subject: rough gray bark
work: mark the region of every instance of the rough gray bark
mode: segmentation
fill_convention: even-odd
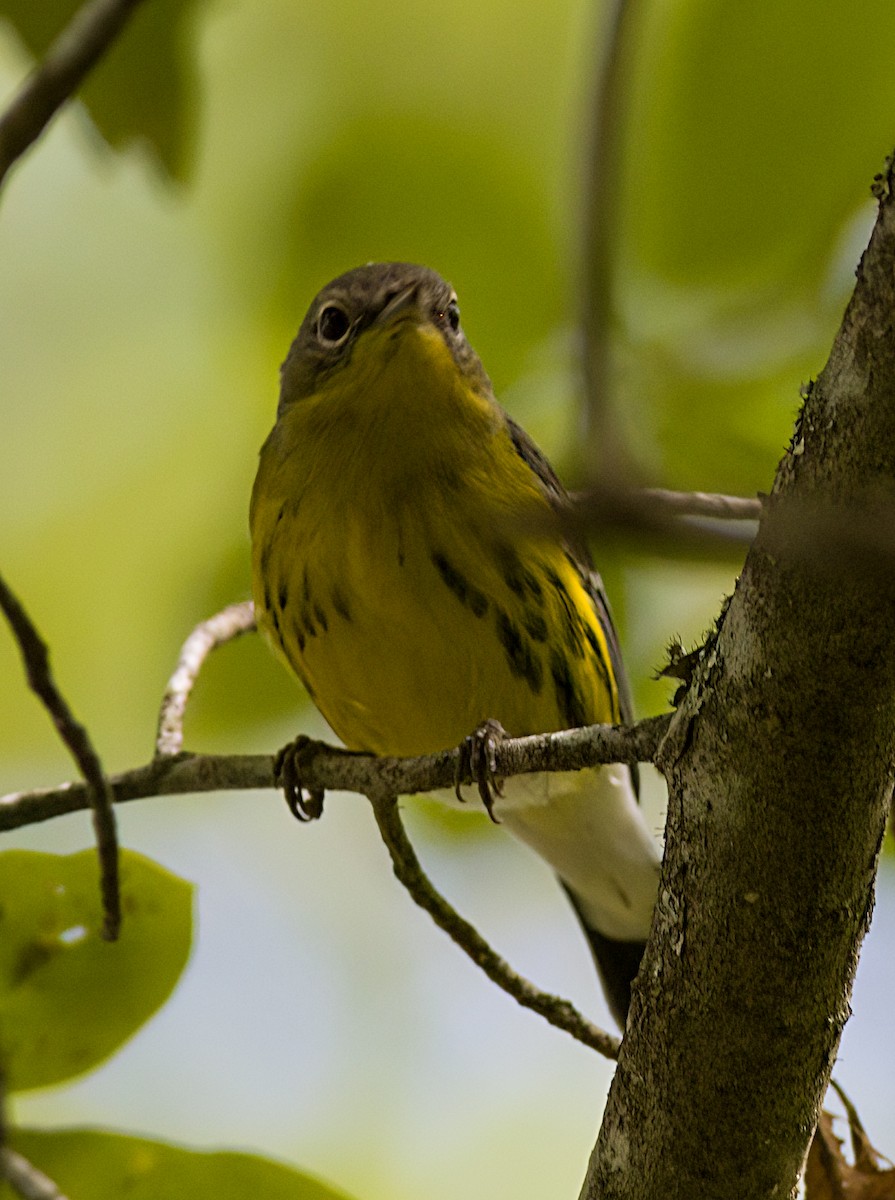
[[[668,843],[656,919],[603,1122],[581,1200],[762,1200],[793,1195],[846,1019],[858,951],[872,911],[877,860],[891,794],[895,743],[895,317],[895,211],[888,172],[875,231],[858,272],[856,289],[825,369],[807,396],[793,442],[778,469],[771,502],[736,589],[705,652],[659,756],[669,784]]]

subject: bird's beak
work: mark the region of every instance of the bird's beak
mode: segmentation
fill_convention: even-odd
[[[375,324],[382,326],[386,326],[392,323],[400,315],[409,309],[417,307],[418,293],[418,283],[412,283],[388,300],[376,319]]]

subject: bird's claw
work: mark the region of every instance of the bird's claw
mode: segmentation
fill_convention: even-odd
[[[499,743],[508,736],[498,720],[489,719],[482,723],[461,745],[455,784],[455,794],[461,803],[464,799],[461,793],[461,784],[470,780],[476,784],[484,806],[491,820],[496,824],[500,823],[494,812],[495,798],[503,796],[503,780],[498,776],[496,750]]]
[[[323,811],[324,789],[304,788],[302,784],[303,770],[322,744],[304,735],[300,735],[279,751],[274,762],[274,771],[276,786],[282,789],[289,809],[297,820],[307,822],[319,819]]]

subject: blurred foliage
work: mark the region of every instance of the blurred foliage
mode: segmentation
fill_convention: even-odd
[[[292,1169],[252,1155],[226,1152],[204,1153],[155,1141],[95,1130],[79,1129],[63,1131],[16,1130],[11,1146],[51,1178],[64,1193],[80,1200],[146,1200],[183,1200],[184,1196],[200,1200],[242,1200],[253,1195],[269,1200],[348,1200],[348,1196]]]
[[[59,682],[113,770],[150,756],[157,704],[183,638],[202,617],[249,592],[246,514],[257,450],[275,415],[278,366],[314,292],[332,275],[374,257],[430,262],[459,288],[464,325],[506,403],[566,475],[580,443],[577,315],[590,105],[608,7],[579,0],[457,0],[450,10],[403,0],[372,7],[353,0],[149,1],[66,113],[7,181],[0,218],[0,380],[5,434],[0,441],[0,524],[4,571],[50,643]],[[761,9],[713,0],[643,0],[641,28],[619,108],[625,136],[614,304],[617,419],[646,478],[660,485],[749,493],[769,488],[799,404],[799,385],[822,368],[874,213],[868,185],[895,141],[895,77],[889,68],[895,6],[868,0],[859,13],[845,0],[789,0]],[[251,926],[245,945],[274,934],[282,896],[294,896],[287,937],[271,946],[270,959],[290,961],[298,937],[316,935],[325,964],[331,940],[345,939],[362,961],[392,963],[393,947],[369,949],[360,914],[330,882],[343,865],[312,858],[297,872],[292,844],[231,831],[210,800],[150,807],[139,828],[177,857],[191,844],[218,855],[237,900],[256,886],[270,898],[263,927]],[[672,635],[691,646],[712,623],[737,566],[666,562],[594,546],[620,626],[641,713],[666,706],[669,686],[650,677]],[[270,750],[310,722],[301,693],[255,637],[219,651],[202,676],[186,723],[189,748]],[[15,648],[0,638],[0,742],[5,790],[67,777],[71,767],[40,707],[26,693]],[[0,43],[0,83],[9,93],[72,11],[76,0],[0,0],[14,33]],[[364,1187],[379,1170],[382,1196],[420,1193],[395,1184],[388,1139],[406,1149],[378,1078],[362,1124],[376,1150],[361,1156]],[[540,1102],[533,1141],[561,1145],[570,1117]],[[373,1002],[347,967],[340,1011],[345,1020]],[[463,1192],[452,1174],[421,1170],[431,1197]],[[516,891],[503,902],[527,929],[536,930],[541,917]],[[547,1184],[521,1172],[515,1196],[559,1193],[555,1168]],[[108,1048],[87,1051],[82,1069],[128,1034],[116,1021]],[[92,923],[60,915],[49,937]],[[92,857],[77,893],[93,905]],[[389,976],[410,987],[411,965],[402,961]],[[483,1131],[481,1161],[495,1159],[491,1133]],[[434,1153],[431,1132],[414,1140],[419,1154]],[[229,990],[235,974],[228,939],[224,979]],[[294,986],[299,1001],[311,987],[304,973]],[[238,937],[238,900],[226,932]],[[90,941],[83,953],[120,953]],[[419,984],[434,1009],[442,994]],[[227,1055],[208,1067],[227,1075]],[[284,1119],[265,1109],[266,1129]]]
[[[54,1084],[94,1067],[128,1040],[167,1000],[188,960],[192,933],[192,886],[135,852],[123,851],[120,862],[122,911],[127,930],[115,944],[103,940],[95,850],[64,856],[12,850],[0,853],[0,1067],[7,1089],[12,1092]]]
[[[186,180],[194,153],[198,82],[194,63],[195,21],[199,0],[153,0],[137,7],[129,24],[105,57],[101,71],[87,77],[80,94],[97,130],[112,149],[124,150],[137,139],[150,147],[160,166],[173,178]],[[0,0],[0,17],[7,18],[30,52],[39,58],[82,5],[82,0]]]
[[[373,259],[427,260],[458,282],[482,275],[464,303],[464,317],[489,344],[489,367],[497,386],[518,374],[517,357],[534,351],[544,334],[562,321],[568,284],[549,219],[549,190],[536,165],[489,129],[466,129],[442,113],[398,113],[366,113],[347,122],[312,161],[300,164],[281,224],[282,274],[273,300],[282,311],[300,313],[307,304],[307,279],[325,281],[349,266]],[[479,268],[483,244],[501,269],[489,280]],[[409,146],[423,147],[412,172],[405,170]],[[338,231],[333,239],[320,237],[322,229]]]
[[[840,0],[785,0],[758,15],[752,8],[706,0],[646,5],[642,47],[628,94],[627,163],[623,185],[623,227],[619,244],[623,349],[632,371],[619,406],[642,419],[650,431],[649,462],[675,487],[751,493],[767,488],[798,404],[798,383],[819,372],[839,318],[872,217],[869,186],[895,136],[895,81],[886,63],[895,27],[895,10],[884,0],[870,0],[859,23]]]

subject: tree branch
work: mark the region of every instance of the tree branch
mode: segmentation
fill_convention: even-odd
[[[551,525],[573,534],[599,536],[602,544],[622,538],[628,551],[634,544],[656,556],[713,559],[749,548],[756,535],[758,517],[776,503],[774,496],[754,499],[716,494],[676,492],[664,489],[601,487],[575,494],[568,509],[549,518]],[[776,509],[773,526],[774,546],[768,548],[833,575],[858,571],[868,578],[890,574],[895,556],[895,495],[880,486],[879,479],[869,475],[863,488],[857,487],[846,503],[820,494],[788,499],[785,510]],[[799,455],[797,439],[791,453]]]
[[[82,807],[91,807],[100,866],[100,887],[104,913],[103,936],[108,940],[116,940],[121,922],[118,869],[118,851],[112,791],[87,731],[76,719],[56,684],[50,666],[48,649],[22,605],[0,576],[0,608],[6,615],[21,652],[29,685],[50,713],[60,737],[71,753],[87,784]]]
[[[503,741],[496,748],[497,773],[503,777],[546,770],[571,770],[611,762],[635,763],[653,760],[671,719],[668,713],[630,726],[598,726]],[[168,795],[276,787],[273,755],[203,755],[185,753],[157,757],[146,765],[108,778],[115,803]],[[349,752],[320,743],[302,776],[306,788],[350,791],[362,794],[380,791],[403,795],[453,787],[462,761],[459,748],[419,758],[385,758]],[[0,797],[0,831],[23,827],[90,807],[89,789],[81,783],[66,783],[54,788],[29,790]]]
[[[553,1025],[604,1056],[614,1060],[618,1057],[619,1039],[586,1020],[570,1002],[541,991],[515,972],[490,946],[470,923],[460,916],[435,889],[422,869],[401,821],[396,797],[385,792],[373,792],[369,797],[380,833],[391,857],[395,875],[411,896],[490,979],[525,1007],[537,1013]]]
[[[399,819],[396,795],[456,786],[467,759],[461,749],[412,759],[384,758],[353,753],[312,742],[302,757],[302,783],[309,791],[346,790],[361,792],[370,799],[380,832],[391,856],[396,876],[412,897],[494,982],[519,1002],[586,1045],[615,1060],[619,1039],[588,1022],[569,1002],[541,991],[516,973],[432,886],[422,869]],[[114,777],[108,784],[116,802],[164,794],[276,786],[275,756],[200,756],[176,752],[182,744],[182,718],[197,676],[210,651],[255,626],[251,604],[234,605],[197,626],[184,645],[166,690],[160,716],[156,758],[144,767]],[[502,777],[542,770],[572,770],[611,761],[636,762],[654,758],[671,718],[667,714],[632,727],[595,726],[546,735],[501,741],[495,748],[495,770]],[[55,788],[0,797],[0,829],[11,829],[76,810],[89,803],[89,790],[76,783]]]
[[[397,787],[404,794],[454,786],[462,759],[460,749],[421,758],[391,759],[355,754],[312,742],[313,753],[305,755],[302,765],[303,784],[310,790],[351,790],[369,797],[380,832],[392,858],[396,876],[414,899],[489,977],[515,999],[589,1047],[610,1058],[617,1057],[618,1039],[587,1021],[569,1002],[543,992],[512,970],[467,921],[461,918],[426,878],[401,823],[394,794]],[[508,740],[497,747],[497,768],[502,776],[547,769],[564,770],[611,761],[635,762],[654,756],[670,717],[653,718],[632,728],[595,726],[546,736]],[[275,787],[275,756],[207,756],[183,754],[158,756],[146,766],[110,778],[116,804],[157,795]],[[0,830],[8,830],[81,809],[90,802],[86,786],[70,782],[57,788],[13,794],[0,798]]]
[[[92,0],[81,8],[51,46],[42,62],[30,74],[23,87],[0,119],[0,188],[12,164],[37,140],[58,110],[63,106],[120,33],[141,0]]]

